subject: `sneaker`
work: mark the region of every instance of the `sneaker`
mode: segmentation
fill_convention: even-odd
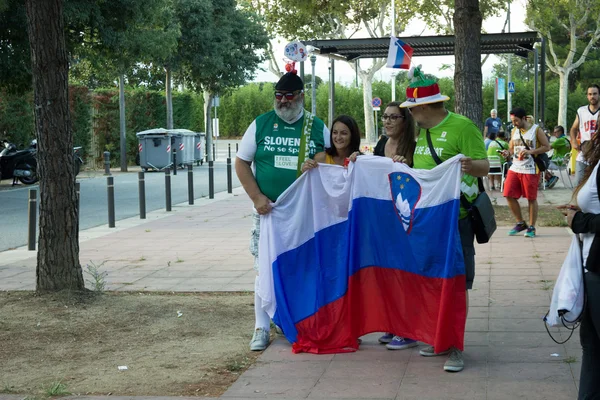
[[[387,344],[391,342],[394,337],[395,336],[391,333],[386,333],[378,339],[378,342],[382,344]]]
[[[528,226],[526,233],[525,231],[524,237],[530,238],[534,238],[536,235],[536,230],[534,226],[530,226],[529,228]]]
[[[428,357],[440,356],[449,354],[451,350],[449,349],[445,351],[439,353],[435,353],[434,351],[434,347],[432,346],[427,346],[423,348],[422,347],[419,352],[421,356]]]
[[[253,337],[250,343],[250,351],[262,351],[266,349],[269,343],[269,332],[263,328],[257,328],[254,332]]]
[[[387,344],[386,343],[386,348],[390,350],[400,350],[418,346],[417,340],[413,340],[409,338],[405,338],[397,336],[394,336],[391,342]]]
[[[453,347],[448,358],[444,365],[444,370],[448,372],[461,372],[464,368],[464,360],[463,355],[461,351]]]
[[[521,222],[517,224],[508,232],[509,237],[510,236],[514,236],[527,229],[527,224],[526,226],[525,222]]]
[[[546,188],[547,187],[549,189],[553,188],[555,186],[559,179],[557,176],[552,176],[547,182]]]

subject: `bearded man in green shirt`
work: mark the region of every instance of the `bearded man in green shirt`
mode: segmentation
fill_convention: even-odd
[[[408,100],[400,105],[409,109],[420,130],[413,159],[415,169],[432,169],[439,163],[447,160],[458,154],[462,154],[466,157],[461,160],[461,165],[463,174],[461,186],[461,191],[467,201],[472,202],[478,196],[478,182],[477,178],[487,176],[489,169],[489,164],[485,147],[481,132],[470,119],[447,110],[443,104],[450,98],[441,94],[437,82],[430,80],[426,80],[418,68],[412,73],[420,79],[410,85],[406,91]],[[472,288],[475,272],[475,261],[474,234],[468,212],[461,206],[458,224],[465,265],[466,289]],[[461,351],[455,348],[442,353],[435,353],[433,345],[420,349],[420,354],[427,357],[450,354],[444,366],[444,370],[450,372],[460,372],[464,367],[464,359]],[[431,147],[436,154],[432,157]],[[467,290],[467,309],[468,311],[468,290]]]
[[[246,130],[237,153],[235,164],[236,173],[244,189],[252,201],[254,207],[250,246],[250,251],[255,258],[254,267],[258,274],[258,248],[260,233],[260,215],[268,214],[271,210],[272,204],[297,178],[301,173],[301,164],[329,146],[330,134],[324,122],[304,109],[304,85],[295,70],[284,75],[275,86],[274,101],[274,109],[257,117]],[[262,308],[262,302],[258,294],[258,275],[255,281],[255,330],[250,345],[251,351],[263,351],[269,343],[270,318]]]

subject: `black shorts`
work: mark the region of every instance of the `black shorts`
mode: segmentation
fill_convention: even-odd
[[[469,218],[467,217],[459,220],[459,230],[464,258],[466,281],[466,289],[472,289],[473,283],[475,276],[475,259],[474,236],[474,232],[472,228],[472,224]]]

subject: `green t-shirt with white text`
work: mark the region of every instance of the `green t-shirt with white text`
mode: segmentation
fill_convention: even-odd
[[[254,158],[255,168],[255,179],[262,193],[274,202],[296,179],[301,136],[304,125],[305,114],[296,122],[289,124],[277,116],[274,110],[259,116],[256,120],[256,140],[257,150]],[[315,154],[324,150],[325,140],[323,136],[324,122],[314,116],[309,145],[309,157],[313,158]]]
[[[487,159],[487,155],[484,142],[480,131],[470,119],[461,115],[449,112],[447,116],[441,123],[434,127],[429,129],[433,146],[436,153],[441,160],[445,161],[453,157],[458,154],[462,154],[475,160]],[[426,130],[421,129],[418,137],[414,155],[414,169],[433,169],[437,164],[431,155],[427,141]],[[461,191],[470,203],[478,196],[478,183],[477,178],[467,174],[463,174],[461,186]],[[459,218],[461,219],[467,216],[467,211],[461,206]]]

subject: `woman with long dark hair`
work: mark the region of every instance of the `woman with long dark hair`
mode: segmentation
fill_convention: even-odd
[[[600,135],[597,128],[591,140],[592,145],[587,147],[584,156],[589,165],[582,180],[575,190],[573,196],[575,206],[570,205],[562,206],[561,210],[567,217],[568,223],[574,233],[580,235],[580,239],[583,243],[582,253],[583,257],[583,264],[587,270],[584,276],[587,302],[580,328],[580,339],[583,354],[581,369],[578,399],[600,399],[600,199],[600,176],[598,172],[600,156]]]
[[[327,148],[324,152],[320,152],[315,155],[313,160],[307,159],[302,166],[302,173],[315,167],[320,163],[333,164],[343,166],[347,158],[354,153],[358,154],[361,140],[360,133],[358,125],[354,119],[347,115],[340,115],[333,121],[330,133],[330,139],[331,147]]]
[[[416,144],[416,134],[415,123],[411,114],[408,109],[399,107],[401,103],[397,102],[389,102],[382,116],[382,121],[386,134],[378,142],[374,150],[374,155],[391,158],[396,162],[402,162],[412,167],[413,163],[413,156]],[[379,342],[386,345],[389,350],[399,350],[414,347],[418,345],[417,341],[412,339],[398,336],[391,333],[386,333],[379,338]]]
[[[412,116],[407,108],[400,108],[400,102],[389,102],[382,116],[382,123],[386,133],[378,142],[374,150],[374,155],[388,157],[398,162],[403,162],[412,167],[413,161],[413,156],[416,144],[416,134],[415,123]]]

